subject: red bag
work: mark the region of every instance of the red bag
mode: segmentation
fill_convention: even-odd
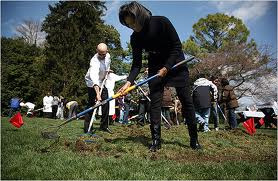
[[[18,113],[13,116],[9,121],[11,124],[18,128],[20,128],[24,123],[21,115],[19,111]]]

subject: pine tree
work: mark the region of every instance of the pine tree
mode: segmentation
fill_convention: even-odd
[[[53,6],[49,6],[50,12],[43,23],[42,28],[47,34],[46,38],[47,42],[45,54],[48,62],[45,65],[45,78],[53,80],[52,82],[48,82],[48,86],[54,94],[61,94],[70,99],[76,99],[82,103],[87,99],[86,95],[87,91],[84,81],[84,77],[89,66],[89,62],[91,58],[96,52],[96,47],[101,41],[107,44],[112,53],[111,54],[113,58],[120,58],[122,50],[120,43],[119,33],[111,26],[105,25],[101,17],[103,16],[106,9],[104,2],[94,1],[61,1]]]

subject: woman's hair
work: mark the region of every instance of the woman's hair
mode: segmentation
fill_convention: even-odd
[[[149,21],[149,20],[152,15],[152,13],[146,8],[142,5],[135,1],[132,1],[132,2],[122,5],[119,10],[119,19],[122,25],[129,27],[128,26],[124,19],[128,16],[132,17],[135,21],[136,22],[140,24],[143,27],[146,20]]]
[[[221,82],[222,86],[224,86],[229,85],[229,81],[225,78],[222,78]]]

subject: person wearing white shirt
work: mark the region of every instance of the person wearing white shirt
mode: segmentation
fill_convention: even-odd
[[[103,43],[100,43],[97,47],[97,52],[92,58],[90,61],[90,66],[85,76],[85,81],[88,88],[88,96],[89,94],[88,103],[88,108],[93,106],[98,102],[99,102],[108,98],[108,91],[105,85],[103,86],[108,69],[109,71],[111,61],[110,56],[108,52],[107,45]],[[108,103],[102,106],[102,117],[100,123],[100,130],[108,132],[112,134],[113,133],[108,127],[109,118],[108,114],[109,108],[109,103]],[[88,131],[92,115],[92,112],[85,114],[84,128],[84,132],[87,133]]]
[[[50,94],[50,92],[46,93],[48,94],[43,98],[43,105],[44,105],[43,109],[44,117],[48,118],[52,118],[52,104],[53,98]]]
[[[35,106],[36,105],[30,102],[25,102],[27,103],[21,102],[20,105],[22,107],[26,107],[27,109],[27,116],[31,116],[34,114],[32,113],[34,110]]]
[[[105,87],[107,88],[108,92],[108,96],[110,97],[114,95],[114,92],[115,82],[122,80],[127,78],[127,75],[118,75],[112,72],[114,71],[110,69],[108,72],[107,80],[105,82]],[[115,114],[115,99],[114,99],[109,102],[109,116],[111,116]],[[98,114],[101,115],[102,115],[101,110],[100,108]]]

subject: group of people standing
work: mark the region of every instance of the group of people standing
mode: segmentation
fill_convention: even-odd
[[[78,106],[78,102],[74,100],[70,101],[68,101],[62,96],[56,96],[55,94],[53,97],[49,91],[46,96],[43,99],[43,113],[45,118],[55,119],[59,119],[64,120],[62,119],[70,118],[76,115],[77,113]],[[68,114],[67,115],[67,116],[64,115]]]

